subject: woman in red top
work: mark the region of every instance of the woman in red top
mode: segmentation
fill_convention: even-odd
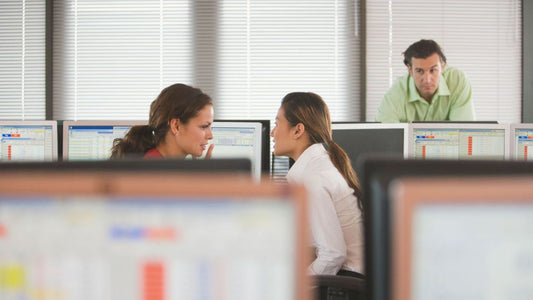
[[[121,158],[130,156],[141,155],[146,159],[157,158],[183,158],[188,155],[195,157],[201,156],[203,152],[207,148],[206,158],[210,158],[214,145],[207,142],[214,137],[210,128],[214,117],[212,99],[199,89],[182,84],[174,84],[162,90],[157,99],[153,101],[151,105],[148,125],[135,126],[130,129],[123,139],[116,139],[113,146],[111,158]]]

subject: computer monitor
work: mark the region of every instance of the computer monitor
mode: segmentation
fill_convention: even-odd
[[[458,159],[462,160],[475,159],[488,159],[503,160],[509,158],[509,126],[504,124],[480,123],[413,123],[409,125],[409,157],[417,159]]]
[[[371,123],[339,123],[333,122],[332,129],[333,140],[343,148],[350,158],[353,167],[357,175],[362,170],[359,170],[357,160],[372,155],[387,155],[392,157],[407,158],[408,150],[408,145],[407,124],[393,124]]]
[[[107,168],[99,170],[50,169],[46,170],[14,170],[0,173],[0,273],[3,279],[0,294],[19,299],[25,299],[43,295],[49,298],[80,299],[231,299],[309,299],[306,268],[310,261],[307,245],[307,226],[305,192],[302,187],[289,187],[255,182],[248,177],[215,174],[174,172],[118,171]]]
[[[465,161],[453,160],[407,160],[373,157],[361,162],[363,171],[360,177],[363,193],[363,205],[365,213],[365,269],[367,281],[367,289],[368,299],[375,300],[388,300],[393,298],[390,288],[392,284],[393,276],[391,272],[393,251],[392,241],[394,225],[390,218],[393,202],[389,192],[392,184],[399,179],[407,177],[433,178],[452,177],[459,179],[475,176],[505,176],[509,177],[533,174],[533,163],[512,161],[486,160],[469,160]],[[448,189],[455,190],[457,186],[449,185]],[[435,196],[439,196],[440,192],[434,191]]]
[[[271,146],[270,139],[271,141],[270,133],[271,129],[270,124],[270,120],[260,119],[251,119],[247,120],[241,119],[215,119],[215,122],[229,122],[233,123],[235,122],[240,123],[238,122],[251,123],[257,123],[257,122],[262,124],[261,131],[261,170],[263,174],[269,175],[271,172]]]
[[[533,124],[529,123],[530,124],[511,124],[510,127],[511,154],[511,158],[517,160],[526,161],[533,160]]]
[[[0,161],[52,161],[57,160],[58,152],[57,121],[0,121],[0,132],[1,136],[0,145]]]
[[[148,121],[108,121],[103,120],[99,121],[63,121],[63,160],[107,160],[111,155],[111,149],[115,138],[120,138],[124,137],[131,127],[137,125],[146,125]]]
[[[214,121],[212,127],[213,139],[209,142],[216,145],[212,153],[212,158],[247,158],[251,160],[252,164],[252,174],[258,181],[261,177],[262,169],[262,154],[263,150],[262,143],[262,124],[258,122],[240,122],[218,121]]]
[[[533,195],[530,191],[533,181],[533,176],[529,175],[521,177],[495,176],[482,177],[478,176],[469,177],[407,178],[398,179],[390,188],[392,205],[390,214],[393,231],[392,282],[393,299],[401,300],[416,299],[527,299],[533,295],[533,249],[531,228],[533,228]]]

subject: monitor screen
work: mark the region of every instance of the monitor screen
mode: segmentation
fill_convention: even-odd
[[[261,170],[263,174],[270,174],[271,170],[271,152],[270,139],[271,141],[270,133],[271,129],[270,124],[270,120],[262,119],[251,119],[247,120],[241,119],[240,120],[236,119],[215,119],[214,122],[227,122],[238,123],[242,122],[247,123],[262,123],[261,132],[262,130],[261,137],[261,141],[262,139],[261,146],[262,147],[261,154],[262,158],[261,159],[262,163],[261,164]]]
[[[124,137],[131,127],[135,125],[146,125],[148,121],[63,121],[63,160],[104,160],[110,157],[114,139]]]
[[[352,165],[358,175],[361,171],[359,168],[358,160],[371,155],[385,155],[393,157],[406,158],[408,150],[407,128],[407,124],[392,124],[370,123],[332,123],[332,130],[333,140],[343,148],[350,158]]]
[[[255,179],[260,179],[262,170],[262,124],[258,122],[239,122],[215,121],[212,125],[213,139],[210,143],[214,144],[215,147],[212,153],[212,158],[247,158],[251,160],[252,164],[252,173]]]
[[[392,267],[392,258],[395,252],[392,245],[394,225],[391,220],[393,200],[390,193],[390,186],[399,179],[416,176],[422,178],[431,178],[454,177],[459,180],[467,177],[494,176],[511,177],[533,174],[533,163],[512,161],[486,160],[455,161],[443,160],[410,160],[370,158],[364,161],[361,183],[364,195],[363,204],[365,211],[365,268],[367,280],[367,287],[368,299],[382,300],[395,299],[391,294],[390,287],[395,276],[391,273]],[[434,189],[433,196],[438,197],[444,193]],[[456,190],[456,185],[447,185],[448,190]],[[426,187],[421,182],[418,187]]]
[[[467,123],[418,123],[409,125],[409,135],[410,157],[417,159],[458,159],[462,160],[473,159],[487,159],[502,160],[508,158],[509,150],[508,125],[484,123],[477,124]]]
[[[398,300],[417,299],[526,299],[533,295],[533,241],[533,195],[529,192],[533,181],[531,176],[510,178],[506,175],[498,177],[479,177],[457,178],[449,177],[400,179],[391,186],[393,242],[392,286],[393,298]]]
[[[0,155],[0,161],[50,161],[57,160],[58,154],[57,125],[57,121],[0,121],[0,132],[1,136]]]
[[[512,145],[511,154],[511,158],[517,160],[526,161],[533,160],[533,148],[530,149],[528,148],[533,147],[533,124],[511,124],[511,131],[510,129],[511,138],[510,138]]]
[[[0,174],[0,273],[3,277],[0,294],[15,299],[33,299],[40,295],[56,299],[201,299],[306,299],[305,268],[309,261],[308,257],[304,190],[298,187],[285,187],[254,183],[241,177],[147,172],[85,171],[14,171]]]

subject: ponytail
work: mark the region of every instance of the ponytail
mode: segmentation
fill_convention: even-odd
[[[118,138],[113,141],[112,153],[110,159],[117,159],[135,156],[143,155],[149,150],[156,147],[154,136],[152,129],[147,125],[142,125],[138,126],[133,126],[123,138]]]
[[[355,172],[352,167],[350,159],[346,153],[337,143],[331,140],[327,144],[327,151],[331,160],[334,165],[344,178],[349,186],[354,190],[354,194],[357,198],[359,207],[362,211],[362,194],[360,185]]]

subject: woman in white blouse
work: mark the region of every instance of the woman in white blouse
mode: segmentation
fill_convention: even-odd
[[[288,182],[303,184],[308,191],[309,207],[309,217],[313,246],[315,250],[315,259],[309,267],[309,273],[313,274],[361,276],[363,272],[363,224],[360,200],[357,199],[360,194],[359,184],[349,159],[344,150],[332,140],[331,121],[328,107],[319,95],[306,92],[297,92],[286,95],[283,99],[276,118],[276,123],[271,132],[274,143],[274,154],[291,158],[296,161],[289,171],[287,177]]]

